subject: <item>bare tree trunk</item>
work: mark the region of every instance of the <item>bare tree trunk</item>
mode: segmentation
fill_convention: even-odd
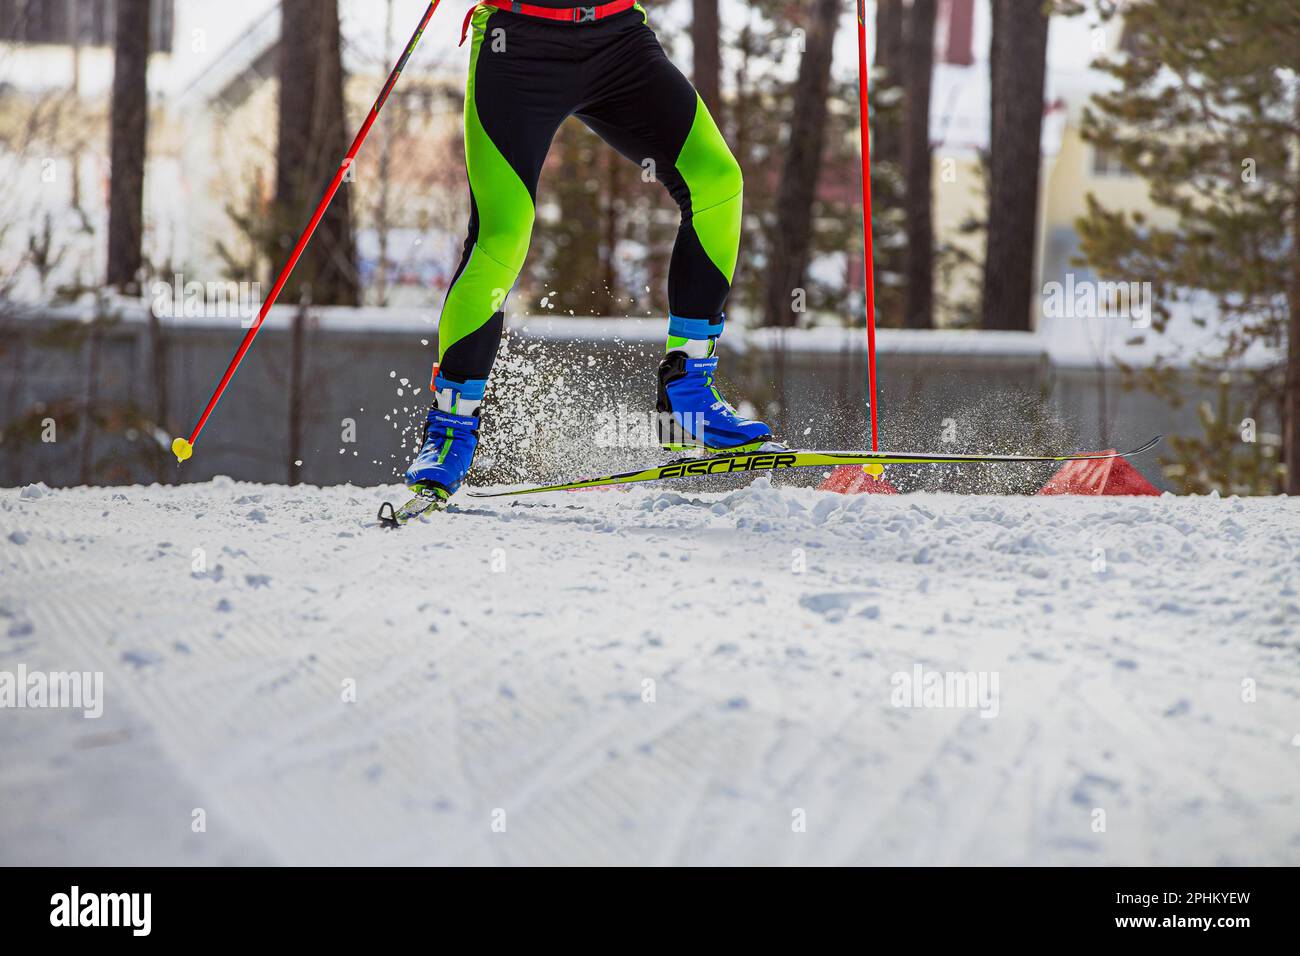
[[[1049,18],[1041,0],[994,0],[991,58],[991,151],[988,237],[983,286],[983,328],[1003,330],[1027,330],[1031,328],[1040,175],[1044,85]]]
[[[693,46],[693,73],[694,85],[712,115],[721,124],[721,108],[720,77],[721,69],[719,0],[693,0],[692,42]]]
[[[905,14],[903,0],[877,0],[875,20],[875,52],[874,65],[878,74],[875,89],[882,90],[902,85],[904,76],[904,26]],[[872,155],[881,161],[895,163],[901,159],[901,149],[896,119],[884,120],[878,115],[873,117]]]
[[[109,215],[107,283],[124,291],[138,291],[143,258],[143,200],[148,112],[147,70],[150,46],[150,0],[118,0],[115,40],[115,68],[112,93],[110,210]]]
[[[378,241],[378,259],[375,278],[376,302],[381,306],[387,306],[389,295],[389,268],[388,263],[390,231],[389,209],[391,197],[391,160],[393,132],[396,125],[390,114],[385,125],[379,164],[380,193],[376,214],[376,229]],[[385,46],[384,59],[386,63],[393,61],[394,0],[387,0],[385,22]]]
[[[283,20],[280,48],[280,106],[276,196],[277,222],[281,232],[280,259],[288,254],[335,172],[350,143],[345,123],[338,0],[282,0]],[[312,302],[325,305],[359,305],[359,289],[349,190],[345,187],[335,196],[285,293],[288,299],[297,301],[308,288]]]
[[[1291,268],[1288,297],[1288,337],[1286,379],[1282,427],[1286,469],[1285,492],[1292,496],[1300,495],[1300,176],[1293,184]],[[1296,116],[1300,120],[1300,84],[1296,84]]]
[[[749,119],[752,95],[750,76],[750,68],[753,55],[754,34],[748,19],[739,34],[737,42],[738,61],[733,78],[735,90],[733,107],[732,142],[734,154],[747,176],[750,166],[750,126]]]
[[[904,270],[904,323],[907,328],[933,329],[933,240],[932,157],[929,134],[929,124],[936,11],[936,0],[913,0],[905,35],[905,69],[903,166],[906,189],[904,207],[907,242]]]
[[[80,116],[81,102],[82,50],[82,25],[79,0],[66,0],[69,6],[68,13],[72,38],[72,76],[71,87],[74,115]],[[83,216],[80,178],[81,158],[81,138],[78,134],[74,139],[70,155],[71,175],[71,207]]]
[[[806,41],[806,48],[795,84],[789,140],[776,204],[776,216],[766,296],[766,324],[777,326],[794,325],[793,298],[794,291],[803,287],[812,238],[812,219],[825,136],[832,51],[840,10],[839,0],[814,0]]]

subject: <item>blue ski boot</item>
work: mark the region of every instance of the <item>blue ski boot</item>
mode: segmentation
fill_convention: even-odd
[[[667,450],[676,451],[702,448],[715,452],[756,450],[773,439],[768,425],[743,418],[722,396],[713,382],[718,360],[714,353],[723,322],[683,319],[673,316],[670,320],[668,351],[660,366],[657,417],[660,444]]]
[[[428,413],[423,439],[417,456],[404,475],[405,483],[414,493],[446,499],[458,490],[471,466],[479,441],[480,410],[487,381],[453,382],[439,375],[435,379],[435,403]]]

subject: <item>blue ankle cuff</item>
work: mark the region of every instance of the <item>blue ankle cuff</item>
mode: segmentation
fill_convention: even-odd
[[[725,314],[713,319],[693,319],[681,317],[669,314],[669,335],[694,340],[704,340],[717,337],[722,334],[725,322]]]
[[[462,398],[470,400],[483,400],[488,380],[470,380],[463,382],[452,381],[439,374],[434,383],[436,391],[449,388],[456,390]]]

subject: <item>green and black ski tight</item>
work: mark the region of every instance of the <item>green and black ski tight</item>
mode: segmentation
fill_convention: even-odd
[[[482,6],[472,15],[472,48],[465,102],[465,147],[472,206],[465,251],[445,300],[439,328],[439,366],[443,378],[461,383],[488,379],[502,333],[504,304],[524,265],[535,217],[537,184],[550,144],[563,120],[574,114],[625,157],[654,173],[679,205],[683,218],[672,256],[668,283],[670,340],[711,338],[722,331],[724,306],[735,270],[741,222],[743,176],[715,123],[689,81],[671,64],[639,8],[589,24],[556,23]]]

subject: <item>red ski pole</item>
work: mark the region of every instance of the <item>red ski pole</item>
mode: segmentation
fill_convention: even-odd
[[[308,225],[300,237],[253,324],[248,330],[188,439],[176,438],[171,449],[180,463],[192,457],[193,447],[256,337],[267,315],[277,300],[353,163],[378,116],[420,40],[440,1],[432,0],[405,50],[395,66],[365,121],[325,192]]]
[[[860,124],[862,168],[863,220],[864,243],[868,381],[871,427],[872,451],[878,450],[876,360],[873,246],[870,171],[870,130],[868,96],[869,91],[865,15],[865,0],[857,0],[860,96]]]

